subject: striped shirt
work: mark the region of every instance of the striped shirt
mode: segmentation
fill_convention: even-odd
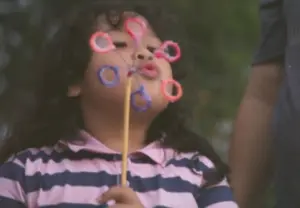
[[[111,187],[119,184],[121,169],[121,154],[110,149],[88,134],[84,132],[84,140],[76,142],[59,142],[56,146],[37,149],[28,149],[18,154],[0,166],[0,208],[7,208],[93,208],[100,207],[96,199]],[[173,150],[160,147],[158,142],[154,142],[143,149],[129,155],[127,180],[128,184],[137,194],[145,208],[228,208],[238,208],[233,199],[232,192],[225,180],[212,187],[204,188],[203,172],[213,167],[212,163],[208,158],[201,156],[193,157],[195,153],[177,153]],[[191,162],[194,166],[193,172],[190,167]]]

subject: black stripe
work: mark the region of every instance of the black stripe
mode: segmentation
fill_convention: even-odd
[[[154,165],[158,164],[149,157],[145,155],[139,155],[139,157],[132,158],[131,161],[132,162],[136,164],[146,164]]]
[[[0,207],[3,208],[26,208],[26,206],[22,203],[18,201],[11,199],[1,196],[0,197]]]
[[[66,203],[62,203],[60,204],[55,205],[43,206],[38,207],[41,208],[108,208],[108,206],[106,205],[97,205],[81,204]]]
[[[45,174],[43,175],[39,172],[32,176],[27,176],[24,180],[24,170],[16,165],[10,165],[14,167],[3,168],[5,177],[15,180],[20,182],[26,193],[34,192],[40,189],[45,191],[49,190],[54,186],[65,186],[65,185],[98,187],[105,186],[112,186],[117,184],[118,174],[111,175],[104,171],[96,173],[80,172],[74,173],[67,171],[50,175],[51,174]],[[142,178],[137,176],[133,177],[128,173],[128,179],[132,188],[136,191],[141,192],[145,192],[157,190],[161,188],[169,192],[194,192],[198,187],[190,182],[183,180],[179,177],[167,178],[163,178],[159,175],[148,178]],[[121,155],[118,159],[113,155],[93,153],[82,151],[75,153],[71,151],[67,151],[62,154],[54,151],[52,154],[48,155],[42,151],[35,155],[27,151],[27,154],[21,154],[21,159],[23,162],[26,158],[33,161],[41,157],[44,162],[51,160],[55,162],[59,162],[63,159],[67,158],[73,160],[89,159],[96,157],[106,157],[107,161],[121,159]],[[204,171],[209,168],[197,158],[193,160],[188,159],[177,160],[173,159],[169,161],[168,165],[172,165],[179,167],[189,168],[189,166],[194,168],[198,171]],[[19,174],[10,174],[16,172]],[[12,163],[7,163],[7,165]]]
[[[172,207],[161,206],[163,205],[158,205],[153,208],[170,208]]]
[[[174,165],[176,167],[184,167],[193,169],[197,171],[204,171],[202,172],[209,170],[210,168],[201,161],[198,159],[200,158],[190,159],[185,158],[180,160],[172,159],[166,164],[169,165]]]
[[[35,154],[28,150],[16,156],[17,159],[24,163],[28,160],[32,162],[36,160],[41,159],[43,163],[47,163],[50,161],[52,161],[56,163],[60,163],[62,160],[67,159],[74,161],[76,161],[86,159],[97,159],[97,158],[105,160],[110,162],[121,161],[122,159],[122,155],[120,154],[116,154],[98,153],[90,152],[86,150],[82,150],[77,152],[74,152],[70,150],[66,150],[63,152],[58,152],[54,150],[49,154],[48,154],[41,150],[41,151]],[[153,160],[146,155],[145,155],[140,154],[135,157],[131,159],[133,163],[154,164],[156,164]]]
[[[0,167],[0,179],[1,177],[15,181],[20,183],[20,186],[24,189],[22,190],[26,191],[26,184],[24,183],[25,177],[25,172],[24,168],[13,162],[9,162],[2,164]]]
[[[90,159],[97,159],[97,158],[105,160],[111,162],[120,161],[122,160],[122,156],[119,154],[113,154],[101,153],[97,153],[89,152],[85,150],[82,150],[78,152],[67,151],[62,154],[64,160],[65,159],[75,160]]]
[[[29,161],[33,162],[36,160],[41,159],[43,163],[48,163],[46,162],[52,161],[56,163],[60,163],[62,160],[67,159],[76,161],[86,159],[93,159],[97,158],[102,159],[108,161],[120,161],[122,158],[120,154],[116,154],[96,153],[90,152],[83,150],[76,152],[72,152],[74,151],[67,150],[63,152],[58,152],[54,150],[49,154],[48,154],[43,151],[42,150],[35,154],[28,150],[29,151],[25,151],[15,157],[24,163],[29,160]]]
[[[204,189],[199,192],[199,197],[197,197],[197,202],[199,207],[206,207],[213,204],[217,203],[222,202],[234,201],[233,198],[232,190],[227,186],[215,186],[217,187],[208,188]]]
[[[138,176],[136,176],[132,177],[131,174],[128,174],[128,180],[129,178],[130,185],[135,191],[143,193],[146,192],[151,191],[155,191],[159,189],[163,189],[167,192],[172,192],[181,193],[188,192],[192,193],[199,187],[195,185],[178,177],[163,178],[161,175],[157,175],[153,177],[147,178],[142,178]]]
[[[41,208],[108,208],[108,206],[104,204],[105,205],[95,205],[79,204],[63,203],[61,204],[56,205],[42,206],[38,207]],[[159,205],[152,208],[169,208],[171,207],[161,206],[163,205]]]
[[[43,151],[41,149],[38,153],[34,153],[34,155],[30,150],[26,150],[16,155],[16,159],[20,160],[21,162],[25,164],[28,160],[33,162],[34,161],[38,159],[43,159],[41,160],[45,163],[49,161],[50,160],[56,161],[64,159],[61,157],[61,153],[60,153],[56,151],[52,151],[49,155]]]
[[[78,152],[74,152],[70,150],[67,150],[63,152],[58,152],[54,150],[49,155],[43,151],[33,154],[29,150],[23,152],[15,157],[25,164],[27,160],[34,162],[36,160],[41,159],[43,163],[48,163],[46,162],[52,161],[59,164],[62,160],[67,159],[74,161],[77,161],[85,159],[93,159],[97,158],[105,160],[111,162],[121,161],[123,157],[119,154],[94,153],[84,150]],[[209,167],[199,160],[198,156],[197,158],[193,159],[189,159],[185,158],[180,160],[172,159],[166,165],[173,165],[177,167],[191,167],[198,171],[205,171],[209,169]],[[146,156],[142,156],[134,158],[133,157],[132,162],[137,163],[156,164],[152,159]]]
[[[67,185],[76,186],[99,187],[106,186],[110,187],[116,185],[117,185],[117,179],[120,175],[111,175],[104,171],[96,173],[83,172],[75,173],[67,171],[51,175],[47,174],[43,175],[37,173],[33,176],[26,176],[27,192],[32,192],[40,190],[47,191],[56,186],[63,186]],[[169,192],[194,192],[197,186],[187,181],[183,180],[179,177],[168,178],[164,178],[160,175],[148,178],[144,178],[136,176],[132,177],[129,171],[128,174],[128,180],[130,183],[131,188],[138,192],[145,192],[157,190],[161,188]]]
[[[48,174],[43,175],[39,172],[32,176],[27,176],[26,179],[27,183],[28,193],[36,191],[40,189],[44,191],[48,191],[55,186],[63,186],[67,185],[76,186],[81,186],[100,187],[105,185],[110,186],[116,185],[118,175],[111,175],[103,171],[97,173],[83,172],[78,172],[74,173],[69,171],[65,171],[65,172],[53,174],[52,175]]]

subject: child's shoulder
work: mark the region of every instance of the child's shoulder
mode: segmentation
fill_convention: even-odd
[[[207,157],[196,152],[190,152],[186,153],[174,153],[174,155],[170,161],[169,159],[169,164],[172,164],[176,166],[183,166],[188,167],[199,173],[215,168],[215,166],[211,160]]]
[[[9,158],[8,162],[16,162],[20,164],[26,165],[28,163],[32,163],[40,161],[42,162],[46,162],[56,157],[59,157],[60,153],[61,155],[61,150],[57,148],[54,146],[48,146],[50,147],[33,148],[29,148],[17,153]]]

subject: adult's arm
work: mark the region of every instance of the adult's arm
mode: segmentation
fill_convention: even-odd
[[[244,97],[241,103],[235,123],[234,131],[230,146],[229,155],[229,162],[231,170],[231,184],[236,199],[241,208],[258,207],[256,203],[265,197],[264,192],[271,176],[272,166],[272,138],[270,133],[275,101],[276,101],[279,87],[282,77],[280,64],[273,62],[254,66]]]
[[[231,181],[235,197],[241,208],[255,207],[259,207],[259,201],[265,197],[265,190],[271,177],[272,163],[272,147],[271,126],[274,109],[283,76],[282,64],[283,65],[285,42],[286,41],[285,34],[286,32],[284,18],[282,12],[282,0],[262,0],[260,7],[262,33],[261,44],[255,58],[247,87],[239,108],[235,124],[233,135],[230,146],[229,155],[229,162],[231,169]]]

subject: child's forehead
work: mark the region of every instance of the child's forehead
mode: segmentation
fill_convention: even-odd
[[[110,31],[116,29],[114,28],[114,24],[116,24],[120,19],[122,23],[128,18],[134,17],[138,17],[144,21],[147,28],[147,34],[151,35],[152,36],[156,36],[149,23],[146,18],[134,12],[128,11],[124,11],[126,12],[119,13],[112,11],[110,13],[106,14],[99,14],[99,17],[98,15],[96,23],[97,25],[97,29],[104,31]],[[117,28],[121,30],[124,30],[124,24],[117,27]]]

